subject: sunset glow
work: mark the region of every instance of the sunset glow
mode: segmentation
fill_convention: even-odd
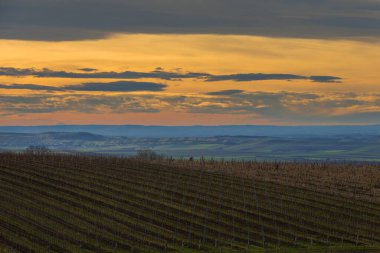
[[[380,88],[379,84],[380,44],[376,38],[348,37],[293,38],[284,36],[273,37],[251,34],[239,35],[187,32],[157,33],[115,32],[102,37],[55,41],[39,39],[0,38],[0,85],[0,123],[4,125],[53,124],[61,123],[144,124],[174,125],[193,124],[346,124],[380,123]],[[134,73],[126,75],[125,71]]]

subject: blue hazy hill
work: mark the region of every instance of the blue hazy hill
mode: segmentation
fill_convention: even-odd
[[[308,136],[322,136],[353,135],[380,135],[380,125],[350,126],[281,126],[241,125],[204,126],[154,126],[132,125],[52,125],[50,126],[0,126],[0,132],[7,133],[32,133],[55,132],[86,132],[99,135],[110,136],[141,137],[202,137],[225,136],[262,136],[285,137]]]

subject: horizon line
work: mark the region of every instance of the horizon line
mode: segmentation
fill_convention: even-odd
[[[257,124],[231,124],[219,125],[221,124],[215,125],[201,125],[197,124],[191,125],[156,125],[134,124],[68,124],[34,125],[0,125],[0,128],[11,127],[48,127],[71,126],[101,126],[105,127],[110,126],[116,126],[121,127],[125,126],[146,127],[242,127],[240,126],[249,127],[357,127],[364,126],[362,127],[369,126],[380,126],[380,123],[376,124],[327,124],[315,125],[311,124],[299,125],[279,125]]]

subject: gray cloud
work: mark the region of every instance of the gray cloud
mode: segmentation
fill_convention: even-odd
[[[222,96],[231,95],[240,94],[244,92],[243,90],[225,90],[221,91],[213,92],[206,93],[207,95],[218,96]]]
[[[278,74],[248,73],[224,75],[214,75],[209,73],[189,72],[181,73],[183,72],[171,72],[165,71],[159,68],[151,72],[138,72],[134,71],[112,72],[100,72],[88,71],[84,73],[80,72],[55,71],[46,68],[41,70],[37,70],[32,68],[25,69],[4,67],[0,67],[0,76],[15,76],[19,77],[24,76],[31,76],[43,78],[50,78],[54,77],[67,78],[94,78],[117,79],[131,79],[152,78],[156,78],[166,80],[179,80],[189,78],[201,79],[208,82],[223,81],[235,81],[239,82],[250,81],[281,80],[309,80],[314,82],[335,83],[340,82],[342,78],[333,76],[306,76],[290,74]],[[83,68],[92,70],[91,68]]]
[[[222,81],[231,80],[240,82],[249,81],[272,80],[310,80],[314,82],[339,82],[343,78],[331,76],[305,76],[289,74],[272,74],[252,73],[248,73],[246,74],[241,74],[223,75],[209,76],[206,80],[211,82],[214,81]]]
[[[103,38],[119,32],[146,33],[197,33],[261,35],[279,37],[326,38],[350,38],[357,39],[365,37],[378,37],[380,33],[380,2],[368,0],[332,0],[312,1],[290,0],[205,0],[201,1],[187,0],[129,0],[125,1],[117,0],[80,0],[76,1],[64,0],[1,0],[0,5],[0,38],[59,41]]]
[[[187,78],[206,78],[211,74],[203,73],[199,73],[189,72],[185,73],[173,72],[169,72],[160,70],[156,70],[151,72],[138,72],[134,71],[112,72],[93,72],[87,71],[86,73],[80,72],[55,71],[46,68],[38,70],[31,68],[25,69],[4,67],[0,67],[0,76],[31,76],[43,78],[50,78],[54,77],[65,78],[94,78],[117,79],[131,79],[152,78],[156,78],[160,79],[169,80]],[[84,68],[87,69],[92,69],[90,68]]]
[[[121,92],[144,91],[162,91],[167,86],[163,84],[154,83],[150,82],[144,82],[122,81],[116,81],[118,82],[104,83],[87,83],[76,85],[65,86],[64,88],[65,90],[82,91],[96,91],[117,92]]]
[[[327,83],[340,83],[342,79],[343,78],[331,76],[311,76],[308,78],[314,82]]]
[[[0,84],[0,89],[10,89],[8,90],[15,89],[27,90],[44,91],[59,91],[63,89],[51,86],[47,86],[34,84],[14,84],[8,85]]]
[[[166,85],[157,83],[147,82],[120,81],[115,82],[105,83],[86,83],[75,85],[68,85],[61,87],[50,86],[31,84],[14,84],[8,85],[0,84],[0,89],[23,89],[39,91],[90,91],[113,92],[122,92],[145,91],[153,91],[151,92],[163,91],[166,87]]]
[[[0,76],[29,76],[36,75],[36,73],[37,71],[31,68],[29,69],[23,69],[8,67],[0,67]]]
[[[295,75],[289,74],[271,74],[253,73],[250,73],[246,74],[240,74],[224,75],[212,76],[208,78],[207,77],[207,81],[221,81],[230,80],[242,82],[243,81],[248,81],[269,80],[287,80],[302,79],[306,79],[306,77],[302,76]]]
[[[78,70],[86,72],[93,72],[98,70],[99,69],[91,68],[82,68],[78,69]]]

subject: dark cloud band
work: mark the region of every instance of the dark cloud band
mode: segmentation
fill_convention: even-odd
[[[41,70],[37,70],[32,68],[26,69],[13,68],[5,67],[0,67],[0,76],[31,76],[43,78],[84,78],[82,79],[91,78],[120,79],[131,79],[152,78],[156,78],[166,80],[180,79],[187,78],[206,78],[211,75],[204,73],[198,73],[188,72],[183,74],[181,73],[161,71],[162,70],[157,70],[150,72],[122,71],[124,72],[98,72],[90,71],[78,72],[56,71],[45,68]],[[91,68],[82,68],[85,69],[93,69]]]
[[[221,90],[223,91],[219,91],[206,93],[207,95],[216,96],[227,96],[232,95],[241,94],[245,91],[241,90]]]
[[[310,80],[314,82],[328,83],[335,82],[335,83],[340,82],[342,78],[333,76],[305,76],[289,74],[271,74],[253,73],[249,73],[247,74],[241,74],[225,75],[209,76],[206,80],[211,82],[214,81],[223,81],[230,80],[239,82],[250,81],[254,81],[275,80]]]
[[[184,73],[178,72],[170,72],[160,69],[150,72],[124,71],[125,72],[97,72],[95,69],[87,68],[81,70],[92,70],[90,71],[78,72],[56,71],[48,69],[37,70],[32,68],[28,69],[23,69],[4,67],[0,67],[0,76],[14,76],[18,77],[25,76],[31,76],[43,78],[80,78],[87,79],[85,78],[124,79],[130,79],[153,78],[167,80],[176,80],[192,78],[201,79],[208,82],[223,81],[235,81],[239,82],[250,81],[281,80],[309,80],[315,82],[327,83],[336,82],[340,82],[342,78],[333,76],[306,76],[290,74],[273,74],[253,73],[249,73],[225,75],[215,75],[208,73],[188,72]]]
[[[79,0],[75,1],[61,0],[1,0],[0,5],[0,38],[35,40],[49,40],[54,41],[104,38],[114,33],[191,33],[259,35],[277,37],[326,38],[349,38],[360,39],[364,37],[380,37],[380,2],[367,0],[325,0],[321,1],[279,0],[204,0],[200,1],[186,0],[130,0],[126,1],[116,0]]]
[[[147,82],[120,81],[115,82],[105,83],[86,83],[75,85],[69,85],[61,87],[50,86],[31,84],[16,84],[8,85],[0,84],[0,89],[22,89],[40,91],[75,91],[112,92],[124,92],[145,91],[149,91],[154,92],[163,91],[166,87],[166,85],[157,83]]]

